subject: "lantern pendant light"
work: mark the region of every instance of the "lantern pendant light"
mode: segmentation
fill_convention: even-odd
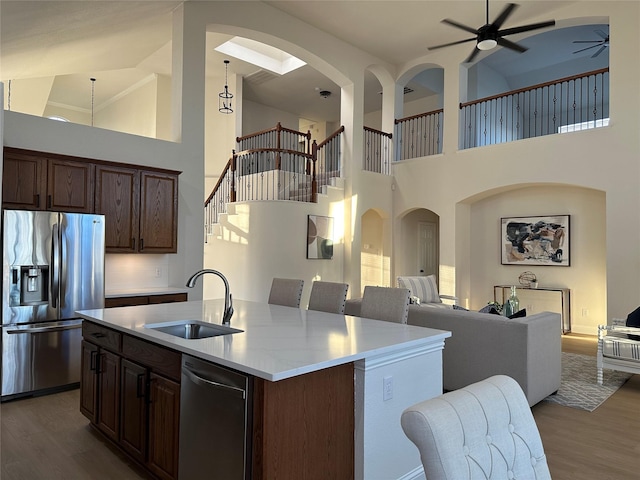
[[[229,114],[233,113],[232,104],[233,94],[230,93],[228,89],[228,80],[227,82],[228,68],[229,60],[224,60],[225,68],[225,80],[224,91],[219,94],[219,112],[225,114]]]

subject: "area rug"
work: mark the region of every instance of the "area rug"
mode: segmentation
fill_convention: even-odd
[[[587,355],[567,353],[562,352],[562,358],[561,386],[557,394],[546,397],[543,401],[553,402],[561,405],[592,412],[608,398],[630,378],[631,374],[604,369],[603,386],[597,385],[596,357]]]

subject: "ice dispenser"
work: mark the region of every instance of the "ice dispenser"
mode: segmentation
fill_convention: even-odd
[[[11,266],[12,285],[10,298],[11,300],[11,306],[24,306],[44,304],[48,303],[49,279],[49,266],[45,265],[21,265],[21,266]]]

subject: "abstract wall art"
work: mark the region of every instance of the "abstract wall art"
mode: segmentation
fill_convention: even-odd
[[[501,219],[501,263],[506,265],[570,266],[570,242],[569,215],[553,216],[509,217]]]
[[[307,232],[307,259],[331,259],[333,255],[333,217],[320,216],[314,215],[308,215]]]

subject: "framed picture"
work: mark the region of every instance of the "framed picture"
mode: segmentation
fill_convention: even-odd
[[[307,259],[331,259],[333,255],[333,217],[320,216],[312,215],[308,215],[307,232]]]
[[[561,215],[557,216],[547,216],[513,217],[501,218],[501,263],[505,265],[569,266],[570,264],[570,236],[569,215]]]

